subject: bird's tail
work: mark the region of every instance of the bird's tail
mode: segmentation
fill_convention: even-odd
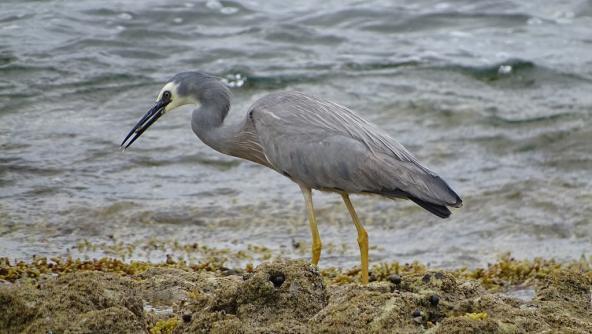
[[[441,218],[447,218],[451,215],[451,211],[445,206],[432,203],[424,201],[418,198],[412,196],[408,196],[407,198],[431,213]]]
[[[407,198],[431,213],[442,218],[447,218],[451,215],[451,211],[447,207],[462,207],[462,200],[456,193],[443,179],[436,175],[430,175],[423,180],[429,182],[429,188],[431,192],[427,194],[423,193],[399,190],[400,189],[383,189],[379,193],[388,197],[401,198]]]

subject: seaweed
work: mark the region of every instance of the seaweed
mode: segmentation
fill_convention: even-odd
[[[515,333],[567,331],[577,333],[592,332],[592,308],[591,301],[592,272],[589,259],[562,263],[546,259],[519,260],[505,254],[498,261],[483,268],[436,269],[419,263],[384,263],[371,267],[372,282],[366,286],[358,284],[359,269],[324,268],[320,271],[304,261],[277,259],[255,266],[249,264],[242,268],[226,268],[222,262],[211,261],[192,263],[171,258],[161,263],[153,263],[105,258],[90,260],[67,258],[34,258],[29,262],[0,259],[0,332],[55,333],[91,332],[96,333],[250,333],[304,333],[317,332],[380,333],[387,332],[414,333]],[[513,298],[511,289],[532,289],[530,298]]]

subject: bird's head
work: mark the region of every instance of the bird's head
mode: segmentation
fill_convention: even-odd
[[[158,95],[155,104],[138,122],[127,135],[121,144],[122,149],[126,149],[134,142],[153,124],[164,114],[177,108],[186,105],[198,105],[202,102],[216,96],[215,92],[221,91],[226,95],[228,91],[224,85],[217,77],[200,72],[183,72],[177,74],[163,86]]]

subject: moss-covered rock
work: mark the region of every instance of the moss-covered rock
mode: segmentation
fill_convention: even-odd
[[[592,305],[591,300],[592,272],[587,261],[564,264],[541,260],[519,261],[506,257],[484,269],[432,270],[420,264],[383,264],[373,268],[374,281],[365,287],[354,282],[358,274],[357,270],[326,269],[321,276],[316,268],[303,261],[278,260],[247,268],[229,269],[215,263],[189,264],[181,262],[154,264],[136,262],[130,263],[107,259],[84,261],[69,259],[59,261],[36,259],[32,263],[0,261],[0,327],[0,333],[306,333],[524,333],[551,332],[592,333]],[[525,298],[515,298],[511,292],[513,288],[531,291]]]
[[[226,286],[213,291],[213,296],[209,298],[207,303],[200,302],[187,306],[194,311],[193,322],[183,329],[187,333],[212,331],[231,332],[238,328],[242,330],[259,332],[263,331],[280,332],[306,332],[306,322],[327,305],[328,298],[326,288],[318,271],[310,265],[302,261],[277,261],[270,263],[265,263],[255,269],[253,273],[245,274],[240,281],[228,281]],[[215,314],[204,315],[203,310],[209,310]],[[200,290],[199,294],[208,294]]]
[[[127,331],[131,333],[145,331],[145,322],[142,301],[132,281],[128,278],[109,273],[88,271],[67,274],[55,279],[49,279],[37,282],[28,281],[0,288],[0,315],[0,332],[55,333],[110,333]]]

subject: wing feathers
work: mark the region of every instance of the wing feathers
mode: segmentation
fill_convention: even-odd
[[[447,212],[446,206],[458,206],[462,203],[458,195],[437,175],[422,165],[400,144],[381,130],[363,119],[351,110],[328,101],[295,92],[278,92],[267,95],[256,102],[251,108],[251,113],[259,140],[273,168],[282,173],[288,173],[294,180],[318,189],[342,189],[348,192],[371,192],[380,194],[385,189],[395,189],[405,192],[409,198],[427,210],[439,216],[445,216]]]

